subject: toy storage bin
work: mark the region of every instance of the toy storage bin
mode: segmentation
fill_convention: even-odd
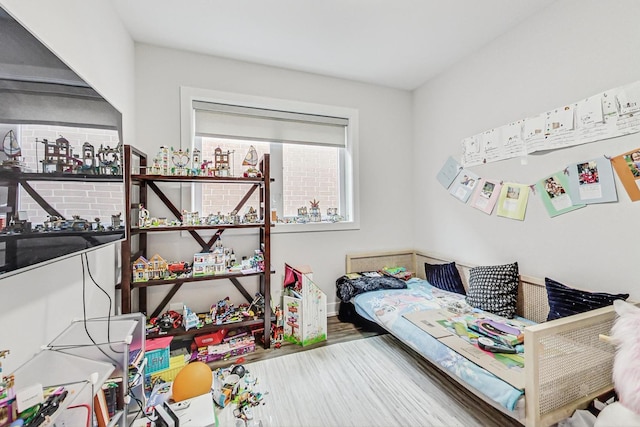
[[[158,349],[145,353],[146,365],[146,372],[150,374],[159,371],[169,368],[170,364],[169,352],[169,348]]]
[[[151,373],[154,379],[158,378],[165,382],[172,382],[175,378],[179,371],[186,365],[185,356],[181,354],[176,356],[170,357],[169,363],[169,367],[165,369]]]
[[[312,270],[309,266],[293,267],[285,263],[285,273],[283,303],[283,336],[284,340],[304,346],[327,340],[327,315],[326,311],[327,301],[326,294],[312,281]]]
[[[146,364],[145,373],[148,374],[163,370],[169,368],[170,364],[170,345],[173,337],[164,337],[151,340],[146,340],[146,349],[145,356]]]

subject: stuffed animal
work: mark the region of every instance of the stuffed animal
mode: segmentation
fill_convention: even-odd
[[[605,407],[598,416],[594,427],[619,426],[640,426],[640,308],[621,300],[615,300],[614,307],[618,316],[611,331],[611,337],[616,347],[613,369],[613,377],[614,385],[618,395],[619,401]]]

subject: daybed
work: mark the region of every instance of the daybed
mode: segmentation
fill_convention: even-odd
[[[612,370],[614,347],[598,338],[602,335],[609,335],[616,314],[611,306],[546,322],[549,308],[544,280],[522,275],[519,278],[516,316],[531,325],[524,329],[524,358],[523,387],[516,387],[463,357],[455,352],[402,316],[412,311],[429,309],[433,301],[414,301],[416,295],[435,293],[439,297],[446,293],[430,285],[425,279],[424,263],[439,264],[455,261],[465,287],[468,288],[469,272],[474,265],[436,255],[407,250],[393,252],[346,255],[346,273],[382,270],[385,266],[404,267],[418,277],[408,281],[408,289],[415,292],[398,307],[385,306],[385,310],[398,311],[390,316],[382,310],[372,315],[365,312],[366,307],[379,304],[381,299],[387,298],[383,304],[388,304],[389,297],[407,290],[386,289],[362,293],[351,300],[358,314],[367,319],[376,322],[441,369],[463,386],[496,408],[527,426],[547,426],[571,416],[575,409],[584,408],[596,397],[613,389]]]

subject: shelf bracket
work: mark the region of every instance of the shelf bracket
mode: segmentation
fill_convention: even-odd
[[[173,285],[167,294],[159,304],[150,316],[150,318],[158,317],[162,312],[164,308],[181,287],[184,282],[178,282]]]
[[[22,181],[21,184],[24,189],[50,216],[56,216],[65,219],[63,215],[56,210],[33,189],[30,184],[25,181]]]
[[[234,277],[230,277],[229,279],[240,293],[243,295],[246,300],[250,303],[253,301],[254,297],[249,294],[244,287],[238,280],[238,279]]]
[[[178,219],[182,219],[182,213],[162,191],[154,182],[147,182],[147,186],[152,189],[157,196]],[[196,232],[192,230],[188,230],[192,237],[201,245],[203,249],[207,247],[207,244],[201,236]]]

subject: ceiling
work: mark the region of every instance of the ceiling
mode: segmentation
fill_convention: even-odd
[[[413,90],[462,59],[557,0],[272,0],[110,0],[133,38],[137,42],[347,79],[402,89]]]

